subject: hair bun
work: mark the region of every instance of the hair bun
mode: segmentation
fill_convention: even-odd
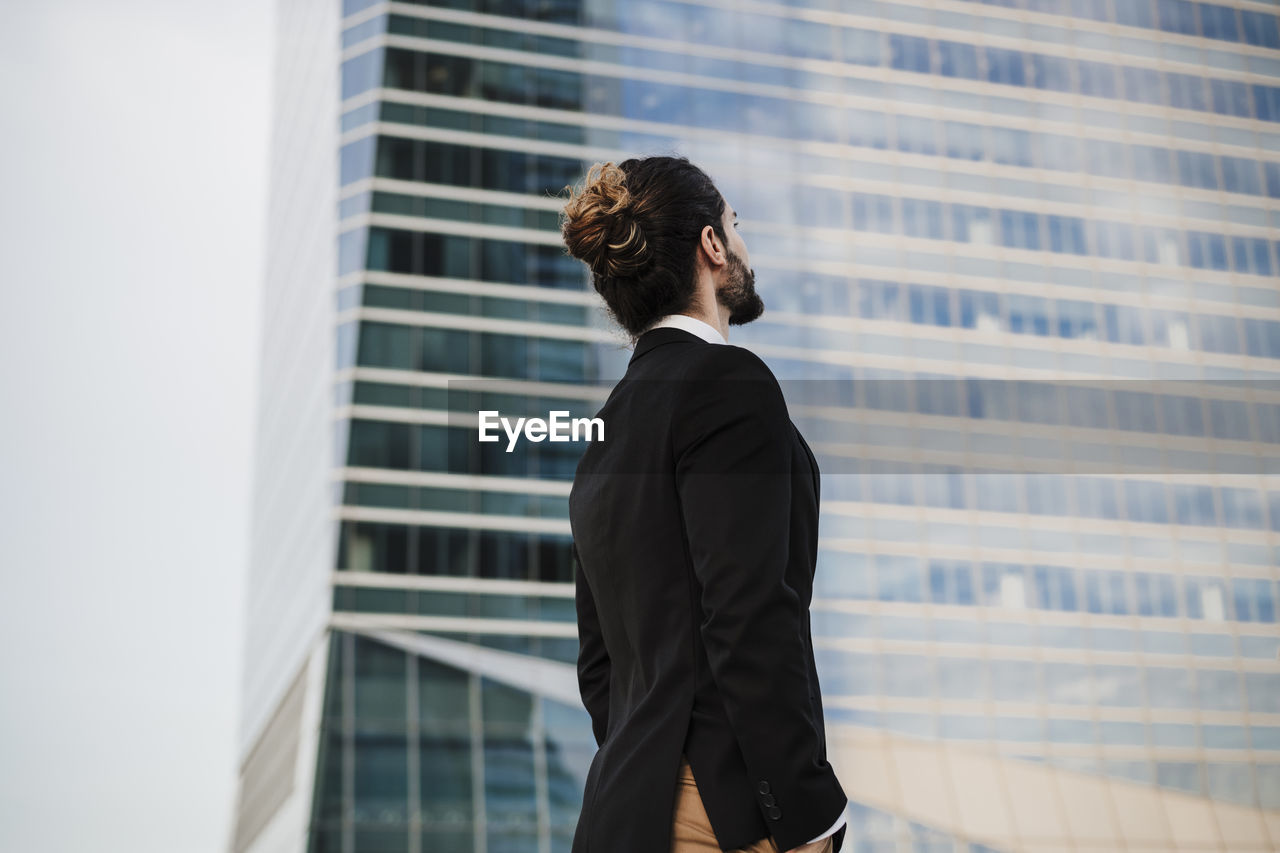
[[[562,236],[570,255],[586,263],[596,274],[616,278],[635,276],[650,259],[649,245],[637,220],[632,196],[626,185],[626,173],[617,165],[610,161],[592,164],[579,188],[573,191],[563,210]]]

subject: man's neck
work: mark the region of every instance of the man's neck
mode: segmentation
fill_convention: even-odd
[[[686,311],[681,313],[699,320],[709,325],[718,330],[723,338],[728,341],[728,309],[721,307],[714,313],[709,315],[705,312]]]

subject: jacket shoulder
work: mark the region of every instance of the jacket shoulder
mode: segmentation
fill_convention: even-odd
[[[685,379],[706,380],[731,379],[747,379],[767,382],[776,386],[778,381],[772,371],[764,361],[750,349],[730,344],[717,344],[710,346],[696,348],[684,374]]]
[[[770,368],[758,355],[746,348],[723,344],[699,348],[696,357],[690,359],[682,374],[676,407],[678,429],[687,434],[702,434],[736,421],[747,419],[773,430],[782,430],[789,421],[789,411],[780,384]]]

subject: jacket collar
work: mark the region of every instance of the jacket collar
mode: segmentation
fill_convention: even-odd
[[[667,326],[650,329],[640,335],[635,345],[634,352],[629,360],[628,365],[634,362],[646,353],[664,344],[679,342],[692,342],[709,346],[717,345],[704,340],[697,335],[682,328]]]

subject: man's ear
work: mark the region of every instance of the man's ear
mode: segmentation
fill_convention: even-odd
[[[700,255],[708,252],[715,252],[717,248],[718,238],[712,225],[705,225],[700,234]],[[725,247],[720,245],[719,250],[721,254],[725,254]],[[703,261],[710,267],[710,261],[703,255]]]

